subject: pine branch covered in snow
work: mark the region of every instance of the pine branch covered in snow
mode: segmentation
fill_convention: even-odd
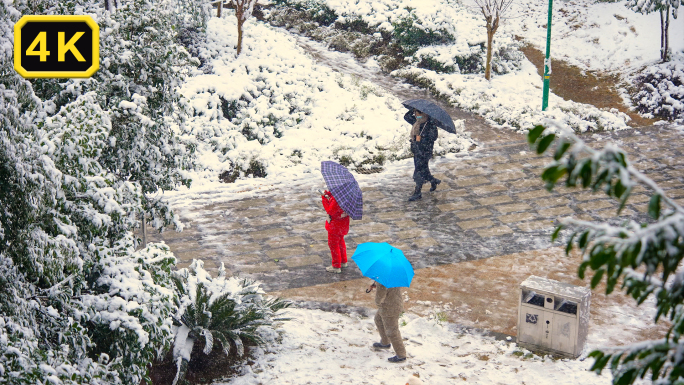
[[[680,267],[684,254],[684,209],[651,180],[630,164],[624,151],[611,143],[600,150],[591,149],[568,128],[555,124],[557,134],[544,135],[545,127],[539,125],[529,132],[528,138],[540,154],[547,151],[554,140],[558,139],[553,161],[542,174],[542,178],[550,191],[558,180],[564,179],[567,187],[580,186],[597,191],[601,190],[621,202],[618,212],[623,208],[635,186],[640,182],[653,191],[648,208],[649,215],[654,219],[654,223],[638,223],[632,220],[619,226],[569,219],[564,219],[553,235],[554,240],[565,226],[577,227],[567,242],[567,253],[577,244],[584,256],[578,272],[580,278],[584,278],[588,267],[595,272],[590,285],[593,289],[606,277],[606,294],[610,294],[621,280],[623,290],[641,304],[651,295],[655,296],[657,310],[654,323],[661,317],[669,317],[672,325],[664,341],[651,341],[636,345],[593,352],[589,355],[597,359],[591,369],[600,373],[609,363],[616,384],[632,384],[636,379],[649,373],[654,383],[675,384],[684,380],[684,341],[680,340],[684,327],[684,274]]]

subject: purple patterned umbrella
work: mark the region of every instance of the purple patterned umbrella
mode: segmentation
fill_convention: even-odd
[[[363,204],[362,199],[362,193],[358,184],[354,177],[344,166],[332,161],[323,161],[321,164],[321,172],[329,189],[340,206],[352,219],[357,220],[362,219]]]

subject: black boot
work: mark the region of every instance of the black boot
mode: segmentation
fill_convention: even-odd
[[[409,197],[408,201],[414,201],[422,198],[421,190],[422,188],[422,183],[418,183],[420,184],[417,184],[413,195],[410,197]]]
[[[431,182],[431,187],[429,191],[435,191],[437,189],[437,185],[441,183],[441,180],[437,179],[438,178],[433,178]]]

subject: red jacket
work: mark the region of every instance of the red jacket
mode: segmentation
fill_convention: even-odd
[[[322,203],[324,208],[330,217],[330,221],[326,221],[325,227],[327,231],[343,235],[348,234],[350,220],[349,216],[341,217],[344,212],[335,199],[329,191],[326,191],[322,197]],[[329,195],[331,199],[327,199],[325,195]]]

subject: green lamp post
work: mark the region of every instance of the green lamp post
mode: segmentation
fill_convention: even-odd
[[[552,6],[553,0],[549,0],[548,16],[547,31],[546,52],[544,64],[543,91],[542,111],[545,111],[548,106],[549,84],[550,77],[551,73],[550,60],[550,50],[551,34],[552,12]]]

